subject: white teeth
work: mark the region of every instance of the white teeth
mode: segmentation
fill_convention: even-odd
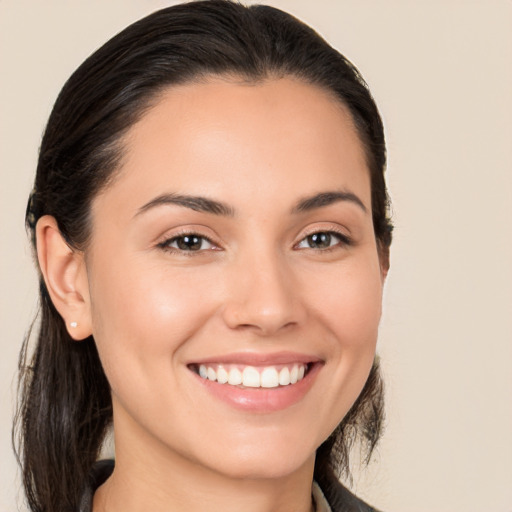
[[[290,380],[291,384],[295,384],[298,380],[298,366],[294,364],[290,373]]]
[[[284,386],[285,385],[289,385],[290,383],[290,373],[289,368],[285,367],[279,372],[279,384]]]
[[[296,383],[304,378],[306,371],[307,365],[303,364],[295,364],[282,367],[279,371],[276,367],[270,366],[262,368],[258,368],[251,366],[245,366],[242,371],[238,366],[215,364],[211,366],[200,364],[198,370],[200,377],[223,384],[227,384],[235,386],[243,385],[244,387],[257,388],[275,388],[281,386],[285,386]]]
[[[265,368],[261,374],[261,387],[268,388],[273,388],[279,386],[279,379],[277,369],[270,367],[269,368]]]
[[[260,387],[260,383],[261,381],[259,372],[253,367],[249,366],[243,369],[243,385],[246,387]]]
[[[228,383],[231,385],[238,385],[242,384],[242,373],[236,368],[234,368],[230,370],[228,379]]]
[[[229,376],[227,371],[221,366],[219,366],[217,370],[217,381],[222,384],[228,382]]]

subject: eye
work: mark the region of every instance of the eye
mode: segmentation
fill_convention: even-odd
[[[339,233],[331,231],[320,231],[309,235],[299,242],[296,247],[300,249],[316,249],[323,250],[340,245],[349,245],[350,241],[347,237]]]
[[[160,247],[166,250],[189,252],[198,252],[204,250],[214,249],[215,245],[207,238],[197,234],[189,233],[176,236],[166,240],[159,244]]]

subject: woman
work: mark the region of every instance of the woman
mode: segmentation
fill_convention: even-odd
[[[369,457],[382,429],[382,395],[375,350],[391,235],[384,178],[385,150],[382,123],[371,95],[356,69],[312,30],[285,13],[266,6],[246,7],[222,0],[184,4],[159,11],[125,29],[84,62],[64,86],[52,112],[42,142],[36,179],[26,214],[41,269],[41,322],[33,362],[23,364],[24,389],[19,415],[21,459],[28,502],[33,511],[200,510],[292,511],[329,510],[373,510],[340,485],[334,474],[348,472],[348,450],[358,435],[366,443]],[[115,462],[95,463],[106,432],[112,423],[116,448]]]

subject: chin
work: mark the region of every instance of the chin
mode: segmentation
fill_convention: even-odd
[[[233,479],[258,480],[273,480],[285,478],[305,468],[310,464],[313,469],[315,457],[315,453],[305,458],[291,457],[281,454],[277,457],[254,457],[231,460],[227,465],[225,460],[222,467],[217,471]]]
[[[224,454],[211,453],[208,461],[204,461],[203,465],[209,466],[219,473],[234,479],[277,479],[284,478],[306,468],[310,465],[312,473],[316,453],[316,449],[305,442],[290,442],[289,437],[288,440],[277,440],[273,442],[264,441],[259,443],[238,444],[238,446],[231,445],[228,450],[223,450]]]

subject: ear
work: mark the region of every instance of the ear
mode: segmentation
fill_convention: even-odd
[[[39,264],[45,283],[53,304],[63,319],[70,336],[76,340],[83,340],[92,334],[92,325],[89,290],[86,267],[83,252],[72,249],[65,241],[54,217],[47,215],[39,219],[36,226],[37,254]]]

